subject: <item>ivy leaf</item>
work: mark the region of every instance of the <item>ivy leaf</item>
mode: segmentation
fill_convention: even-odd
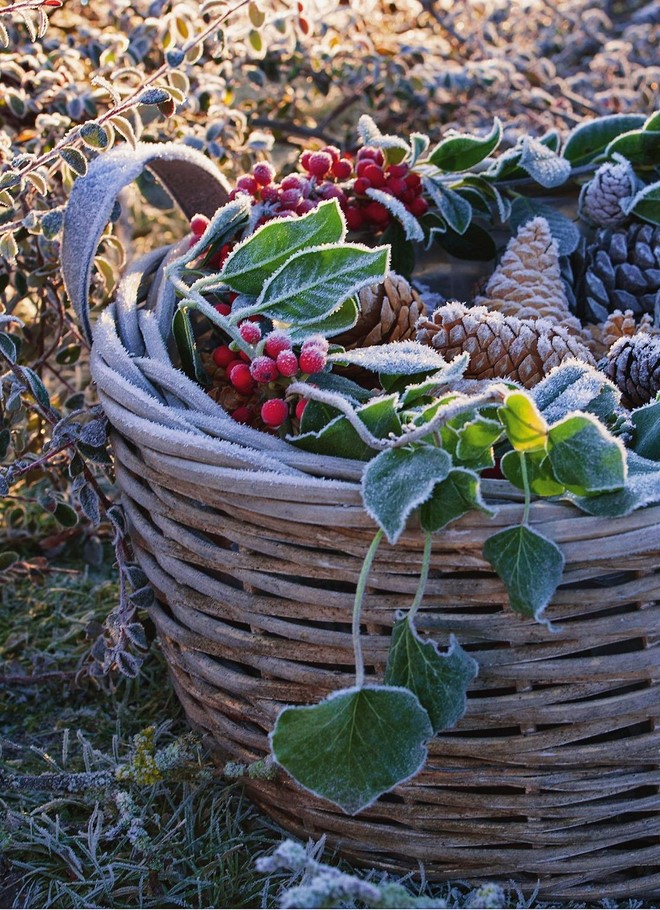
[[[412,777],[422,768],[427,756],[426,742],[433,733],[428,715],[414,695],[406,689],[388,686],[370,686],[337,691],[316,705],[285,707],[278,716],[270,741],[274,759],[305,789],[336,804],[346,813],[355,814],[370,806],[379,796]]]
[[[634,428],[632,446],[636,453],[646,459],[660,461],[660,401],[655,401],[633,411],[631,417]]]
[[[300,217],[273,220],[261,226],[248,238],[234,248],[227,258],[220,274],[220,279],[235,291],[256,296],[260,293],[267,279],[295,253],[307,247],[344,241],[346,228],[337,200],[322,201],[317,208]]]
[[[403,531],[408,517],[413,510],[431,496],[434,486],[447,477],[452,465],[452,459],[446,451],[430,445],[422,445],[411,448],[396,448],[382,452],[367,464],[363,474],[361,490],[365,510],[375,520],[385,533],[390,543],[394,545]]]
[[[383,278],[389,269],[389,247],[377,247],[372,249],[356,243],[330,246],[321,246],[296,253],[268,280],[254,306],[253,311],[263,313],[272,319],[299,325],[307,325],[330,316],[341,307],[345,300],[353,295],[362,287]]]
[[[502,139],[502,124],[496,116],[492,129],[486,137],[480,137],[469,134],[461,134],[449,136],[438,143],[429,156],[429,161],[441,170],[456,172],[469,170],[488,156],[496,149]]]
[[[479,475],[473,471],[466,468],[458,467],[452,469],[445,480],[438,483],[434,486],[431,498],[422,504],[420,511],[420,525],[424,530],[432,533],[441,529],[467,512],[477,509],[491,517],[494,513],[486,504],[481,497]]]
[[[492,566],[505,585],[512,608],[523,615],[532,616],[539,622],[542,613],[550,602],[561,580],[565,559],[556,544],[543,535],[524,525],[518,525],[498,532],[486,540],[483,550],[484,557]]]
[[[327,406],[311,401],[305,409],[300,434],[289,440],[299,448],[318,454],[324,454],[353,459],[367,460],[373,456],[374,450],[363,441],[346,416],[338,415],[328,421],[328,413]],[[356,409],[356,415],[376,438],[386,438],[391,435],[401,435],[401,424],[395,408],[398,399],[396,395],[379,397]]]
[[[518,488],[524,490],[525,486],[522,475],[521,456],[525,458],[527,481],[532,492],[540,496],[547,497],[558,496],[565,492],[565,486],[557,481],[554,476],[551,465],[544,450],[522,453],[515,451],[509,451],[502,456],[500,463],[500,469],[508,481]]]
[[[545,448],[548,431],[548,425],[531,397],[523,391],[515,391],[506,396],[504,405],[498,409],[498,415],[506,429],[508,439],[517,451],[528,452]]]
[[[559,364],[530,391],[537,406],[547,421],[554,422],[567,416],[571,411],[588,411],[605,420],[612,416],[619,404],[621,392],[603,373],[584,363],[573,361]]]
[[[570,134],[563,150],[563,156],[575,167],[589,163],[602,153],[614,138],[625,132],[643,127],[645,120],[644,115],[632,114],[613,114],[580,124]]]
[[[408,407],[421,398],[435,396],[440,388],[444,386],[451,387],[462,378],[469,363],[470,356],[467,352],[457,356],[442,368],[419,383],[409,382],[401,393],[401,403],[402,407]]]
[[[456,457],[462,462],[475,468],[494,465],[492,447],[501,436],[503,431],[502,426],[498,421],[491,420],[478,415],[477,417],[464,423],[459,432],[459,436],[456,448]]]
[[[596,418],[589,414],[572,414],[552,426],[548,432],[548,456],[556,479],[565,485],[568,490],[579,495],[617,490],[625,485],[627,470],[625,450],[622,443],[608,432]]]
[[[628,475],[625,487],[621,490],[596,496],[580,497],[570,496],[571,501],[586,513],[605,518],[624,516],[639,508],[660,502],[660,465],[655,461],[641,457],[633,451],[627,453]]]
[[[423,708],[428,712],[434,733],[454,726],[464,714],[467,706],[466,690],[478,673],[478,663],[463,650],[454,636],[450,636],[449,646],[446,653],[441,653],[436,642],[430,639],[422,639],[418,634],[413,621],[399,612],[392,631],[391,643],[384,678],[385,685],[405,687],[415,694]]]

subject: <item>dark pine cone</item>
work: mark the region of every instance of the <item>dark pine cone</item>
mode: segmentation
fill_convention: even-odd
[[[618,386],[622,393],[622,403],[628,407],[638,407],[654,400],[660,389],[660,340],[647,334],[643,333],[632,336],[624,336],[615,343],[599,366],[608,377]]]
[[[638,223],[625,228],[599,230],[594,242],[586,248],[583,276],[578,301],[578,311],[585,322],[603,323],[614,310],[631,310],[636,320],[645,313],[656,315],[656,323],[660,318],[660,227]]]

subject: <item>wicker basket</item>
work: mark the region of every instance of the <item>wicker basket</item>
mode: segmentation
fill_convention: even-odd
[[[455,729],[432,740],[427,766],[418,776],[354,818],[307,794],[282,773],[275,781],[246,781],[249,796],[269,815],[300,837],[328,834],[329,842],[352,860],[401,872],[423,866],[433,879],[513,879],[524,886],[540,883],[542,897],[558,900],[660,895],[660,737],[654,725],[659,712],[657,631],[660,614],[660,507],[648,508],[613,522],[590,517],[562,503],[535,503],[531,523],[560,545],[567,561],[563,583],[547,613],[557,632],[512,613],[503,586],[482,557],[482,542],[498,527],[518,522],[522,509],[516,492],[505,482],[485,481],[484,494],[500,508],[493,520],[469,514],[436,536],[429,583],[417,624],[443,644],[452,632],[478,659],[481,673],[469,693],[468,711]],[[176,690],[192,725],[206,732],[220,757],[249,762],[268,754],[267,735],[282,704],[308,704],[352,682],[353,656],[350,629],[354,587],[375,527],[362,508],[359,485],[363,463],[311,455],[232,421],[203,391],[180,377],[167,355],[168,291],[156,280],[146,308],[137,312],[135,300],[141,264],[124,278],[116,304],[96,322],[91,369],[113,431],[116,472],[138,560],[158,593],[153,615]],[[367,673],[378,679],[383,670],[394,613],[415,593],[424,540],[413,527],[395,547],[380,546],[362,613]]]

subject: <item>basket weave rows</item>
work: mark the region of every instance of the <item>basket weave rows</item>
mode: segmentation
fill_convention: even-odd
[[[541,884],[541,897],[563,900],[660,894],[659,705],[657,631],[660,614],[660,507],[648,508],[612,522],[590,517],[563,503],[534,503],[531,523],[558,544],[567,559],[564,581],[547,613],[556,631],[512,613],[503,587],[481,554],[483,541],[498,528],[519,522],[522,506],[514,489],[502,481],[485,481],[484,494],[500,508],[493,520],[470,514],[435,536],[430,577],[417,625],[445,645],[451,632],[479,660],[480,672],[469,693],[468,711],[457,727],[431,741],[428,761],[422,773],[354,818],[307,794],[282,773],[274,781],[247,780],[247,792],[269,815],[300,837],[327,835],[351,859],[397,871],[417,869],[419,860],[434,879],[511,879],[527,885]],[[136,554],[158,595],[153,616],[177,692],[192,725],[204,731],[221,758],[250,762],[268,754],[267,736],[282,705],[312,703],[336,689],[353,684],[353,653],[350,629],[355,583],[375,527],[363,509],[358,485],[364,463],[307,454],[278,439],[233,422],[201,389],[180,375],[169,358],[167,333],[174,299],[157,275],[145,307],[138,312],[135,301],[139,275],[158,261],[152,255],[124,278],[115,304],[96,323],[91,369],[113,431],[116,472]],[[363,644],[368,677],[381,679],[395,612],[412,601],[422,559],[423,537],[411,526],[396,547],[380,546],[363,609]]]

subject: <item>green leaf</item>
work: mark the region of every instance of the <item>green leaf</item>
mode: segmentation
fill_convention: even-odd
[[[409,617],[398,614],[392,633],[391,643],[384,678],[385,685],[408,688],[415,695],[428,713],[434,733],[454,726],[464,714],[467,706],[466,690],[478,673],[478,663],[462,649],[454,636],[450,636],[449,646],[446,653],[440,653],[436,641],[419,637],[413,621]]]
[[[59,524],[66,528],[74,527],[78,522],[78,517],[76,511],[66,503],[58,502],[52,514]]]
[[[346,229],[337,200],[322,201],[317,208],[300,217],[273,220],[263,225],[244,241],[235,247],[227,258],[221,271],[219,278],[235,291],[256,296],[260,293],[264,284],[293,254],[311,246],[339,242],[344,240]]]
[[[375,392],[367,389],[353,381],[341,375],[331,372],[322,372],[314,375],[314,386],[323,389],[339,393],[345,398],[355,403],[365,403],[380,396]],[[312,406],[316,406],[320,403],[310,400],[305,411],[305,415]],[[395,397],[389,400],[396,401]]]
[[[564,184],[571,174],[571,163],[539,141],[526,135],[521,142],[521,154],[517,165],[527,172],[537,183],[546,188],[554,188]]]
[[[464,423],[459,432],[458,442],[456,448],[456,456],[462,463],[466,463],[473,467],[480,467],[482,463],[486,466],[493,466],[493,455],[492,448],[494,444],[503,434],[503,428],[499,422],[477,415],[475,418]]]
[[[456,192],[429,178],[423,178],[423,186],[437,207],[439,212],[447,223],[450,229],[461,235],[465,234],[472,220],[472,206],[468,201]]]
[[[346,299],[339,309],[324,319],[301,326],[292,325],[287,327],[287,331],[294,345],[300,343],[310,336],[320,334],[328,339],[350,329],[355,325],[359,317],[359,309],[358,302],[354,296]]]
[[[328,362],[354,365],[384,375],[402,375],[411,376],[426,372],[435,372],[438,384],[440,380],[440,372],[451,369],[454,377],[453,362],[448,364],[441,355],[429,346],[413,341],[403,341],[382,345],[378,345],[330,354],[328,358]]]
[[[502,530],[486,540],[483,550],[484,557],[492,566],[505,585],[512,608],[517,612],[540,621],[541,615],[551,600],[561,580],[565,560],[557,544],[523,524]]]
[[[145,105],[157,105],[170,100],[171,96],[167,90],[161,87],[152,87],[144,90],[140,95],[138,99],[138,102]]]
[[[379,796],[418,773],[427,758],[425,743],[433,733],[428,715],[414,695],[406,689],[382,686],[340,690],[314,706],[285,707],[279,715],[270,739],[274,758],[301,786],[318,796],[329,800],[351,815],[370,806]]]
[[[23,367],[22,369],[29,386],[30,391],[37,402],[45,408],[50,408],[50,397],[41,379],[31,368]]]
[[[382,133],[372,118],[364,113],[358,120],[358,130],[363,143],[380,149],[383,153],[386,164],[396,164],[404,160],[410,152],[410,148],[406,142],[398,136]]]
[[[502,137],[502,126],[500,121],[496,116],[492,129],[488,135],[483,138],[469,134],[460,134],[448,137],[440,141],[430,154],[429,161],[443,171],[459,172],[468,170],[490,155],[498,146]]]
[[[568,416],[551,427],[548,432],[548,456],[556,479],[565,485],[568,490],[579,495],[616,490],[624,486],[626,479],[626,453],[622,443],[608,432],[598,419],[589,414],[577,414]]]
[[[361,491],[365,510],[381,527],[390,543],[394,545],[403,531],[408,517],[415,508],[430,498],[435,484],[446,478],[452,466],[451,458],[445,450],[429,445],[423,445],[410,448],[396,448],[382,452],[368,463],[363,473]]]
[[[545,448],[548,430],[548,425],[533,400],[526,392],[516,391],[507,395],[504,405],[498,409],[498,415],[505,427],[508,439],[515,449],[522,452],[529,452]]]
[[[188,307],[180,305],[173,316],[172,332],[179,354],[183,371],[189,378],[201,384],[205,384],[207,380],[197,346]]]
[[[436,396],[439,389],[445,386],[451,386],[462,379],[469,362],[470,357],[469,353],[462,353],[420,383],[408,382],[400,397],[402,407],[408,407],[423,398]]]
[[[660,110],[656,111],[648,117],[643,126],[643,130],[660,131]]]
[[[12,363],[16,363],[18,351],[15,341],[12,336],[4,332],[0,332],[0,352]]]
[[[368,188],[365,195],[384,206],[398,222],[401,226],[406,240],[412,242],[421,242],[425,239],[424,231],[418,219],[410,213],[404,204],[394,196],[381,190],[373,188]]]
[[[525,489],[522,473],[521,456],[525,458],[528,484],[533,494],[545,497],[558,496],[565,492],[565,486],[557,481],[554,476],[551,465],[545,451],[539,451],[523,453],[515,451],[509,451],[502,456],[500,463],[500,468],[507,480],[519,489]]]
[[[59,154],[69,167],[79,176],[84,176],[87,171],[87,161],[84,155],[76,148],[70,146],[59,150]]]
[[[574,411],[589,411],[605,421],[611,418],[619,405],[621,393],[605,375],[587,364],[573,361],[563,363],[556,367],[531,390],[531,394],[541,412],[547,421],[554,422]]]
[[[603,152],[613,139],[623,133],[640,128],[644,125],[645,116],[636,114],[614,114],[580,124],[570,133],[562,154],[574,168],[589,163]]]
[[[0,572],[4,572],[17,562],[20,557],[18,553],[14,551],[6,550],[0,553]]]
[[[625,488],[616,492],[586,497],[569,497],[579,508],[591,515],[607,518],[627,515],[639,508],[660,502],[660,467],[657,462],[639,456],[633,450],[627,453],[628,475]]]
[[[490,261],[495,259],[497,252],[495,243],[490,233],[480,226],[472,222],[465,232],[461,235],[451,229],[447,229],[445,233],[435,234],[436,242],[455,258],[476,261]]]
[[[552,235],[557,243],[559,254],[563,256],[572,254],[576,250],[580,240],[580,233],[576,225],[568,218],[555,209],[532,198],[519,196],[512,204],[510,219],[512,232],[516,231],[534,217],[541,216],[547,220]]]
[[[460,183],[454,184],[453,189],[461,191],[463,190],[472,192],[477,194],[486,208],[491,210],[496,218],[501,222],[505,222],[509,219],[511,211],[511,203],[503,197],[497,188],[487,181],[484,177],[477,175],[466,175],[460,179]]]
[[[609,158],[619,153],[634,165],[655,167],[660,159],[660,131],[646,131],[642,129],[638,129],[623,134],[614,139],[606,148],[605,153]]]
[[[422,504],[420,511],[420,524],[423,529],[432,533],[438,531],[470,510],[477,509],[490,516],[495,513],[486,505],[481,496],[479,476],[474,471],[461,467],[451,469],[446,479],[435,485],[431,498]]]
[[[656,225],[660,223],[660,180],[647,186],[642,189],[638,193],[622,206],[625,212]]]
[[[632,447],[636,453],[646,459],[660,461],[660,401],[655,401],[633,411],[630,417],[634,427]]]
[[[399,221],[394,218],[380,239],[383,244],[389,244],[391,248],[391,269],[398,274],[410,280],[416,261],[415,248],[412,242],[406,239],[405,231]]]
[[[344,244],[329,246],[321,246],[294,254],[266,283],[253,309],[281,322],[307,325],[328,317],[342,306],[345,300],[365,285],[383,279],[389,268],[389,247],[378,247],[371,249],[363,245]]]
[[[88,121],[82,125],[80,132],[81,137],[86,145],[95,149],[104,149],[108,147],[110,140],[107,130],[96,121]]]
[[[290,439],[297,447],[310,452],[366,461],[373,456],[374,450],[363,441],[346,416],[342,415],[336,416],[327,423],[327,418],[332,411],[325,406],[320,406],[315,402],[310,402],[305,409],[301,429],[301,434]],[[398,399],[396,395],[379,397],[356,409],[356,415],[376,438],[387,438],[391,435],[397,436],[401,435],[401,423],[394,407]],[[306,412],[311,409],[309,417]]]

